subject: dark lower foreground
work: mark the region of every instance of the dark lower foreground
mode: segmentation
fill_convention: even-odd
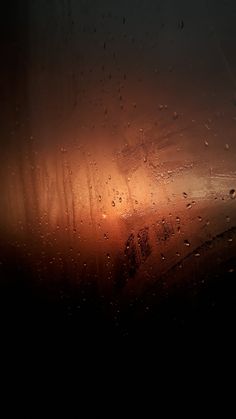
[[[153,342],[163,345],[163,336],[174,339],[175,345],[179,344],[181,338],[187,339],[194,336],[203,342],[212,338],[221,340],[226,338],[233,341],[235,328],[236,310],[236,260],[229,256],[220,265],[211,263],[200,268],[196,283],[196,275],[188,268],[186,272],[190,279],[186,282],[184,277],[181,285],[158,289],[158,285],[149,292],[131,300],[119,302],[114,298],[109,298],[99,294],[96,288],[89,285],[79,289],[71,285],[67,277],[61,284],[54,282],[52,277],[46,283],[35,283],[23,266],[17,268],[13,260],[6,265],[1,265],[1,288],[0,292],[1,318],[1,334],[14,341],[18,347],[36,341],[43,346],[55,342],[68,346],[72,343],[82,347],[92,343],[98,347],[116,340],[126,342],[133,341],[147,344]]]

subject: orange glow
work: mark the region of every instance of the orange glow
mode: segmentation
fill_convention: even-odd
[[[31,140],[16,162],[9,163],[5,185],[4,202],[1,219],[2,228],[10,239],[25,255],[29,255],[29,265],[41,279],[51,273],[57,277],[64,269],[69,270],[71,280],[78,281],[86,275],[92,280],[99,280],[99,286],[109,292],[116,284],[118,267],[124,263],[124,272],[132,262],[132,252],[136,248],[136,264],[135,279],[127,284],[126,288],[133,292],[139,292],[179,260],[179,253],[182,258],[190,251],[184,244],[187,240],[191,245],[191,249],[197,248],[207,238],[207,230],[205,224],[210,205],[214,202],[214,208],[218,207],[218,212],[212,214],[211,227],[212,235],[224,230],[225,216],[217,218],[219,213],[232,212],[234,201],[227,195],[231,184],[229,178],[213,176],[211,171],[188,160],[182,161],[171,159],[168,148],[161,152],[141,143],[131,146],[126,145],[117,150],[107,148],[102,150],[97,146],[90,150],[84,146],[76,146],[48,151],[36,150],[36,144]],[[199,223],[199,213],[204,221]],[[212,197],[220,198],[217,202]]]

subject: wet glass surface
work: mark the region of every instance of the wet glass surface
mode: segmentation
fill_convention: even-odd
[[[80,311],[93,313],[98,311],[125,335],[129,323],[149,315],[155,324],[155,311],[164,306],[162,320],[169,316],[172,323],[178,317],[184,322],[195,307],[212,312],[222,288],[225,304],[234,305],[236,206],[236,116],[235,5],[233,1],[216,2],[210,1],[189,2],[159,1],[72,1],[15,2],[15,15],[6,10],[7,19],[3,29],[2,46],[5,58],[1,70],[4,124],[1,129],[1,191],[2,203],[0,212],[2,284],[11,283],[7,295],[20,291],[22,300],[26,286],[30,301],[33,294],[40,313],[46,297],[49,312],[56,303],[63,317],[80,321]],[[171,313],[177,305],[177,314]]]

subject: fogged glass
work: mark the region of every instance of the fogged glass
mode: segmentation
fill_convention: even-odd
[[[176,283],[204,281],[211,269],[217,270],[219,266],[227,272],[234,270],[235,204],[236,175],[235,156],[236,99],[235,92],[235,56],[232,51],[235,40],[234,20],[235,14],[234,2],[142,1],[33,1],[28,6],[27,22],[19,22],[20,34],[24,28],[26,38],[16,40],[23,48],[15,65],[15,73],[9,81],[7,70],[5,80],[15,93],[6,113],[10,122],[4,132],[5,142],[2,165],[2,185],[1,226],[3,239],[27,265],[36,279],[42,281],[68,280],[82,286],[87,283],[104,293],[115,295],[138,295],[147,290],[155,290],[160,282],[165,290]]]

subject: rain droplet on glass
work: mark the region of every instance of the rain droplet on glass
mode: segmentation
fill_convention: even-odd
[[[231,189],[229,193],[231,198],[231,199],[235,199],[236,195],[236,193],[235,189]]]

